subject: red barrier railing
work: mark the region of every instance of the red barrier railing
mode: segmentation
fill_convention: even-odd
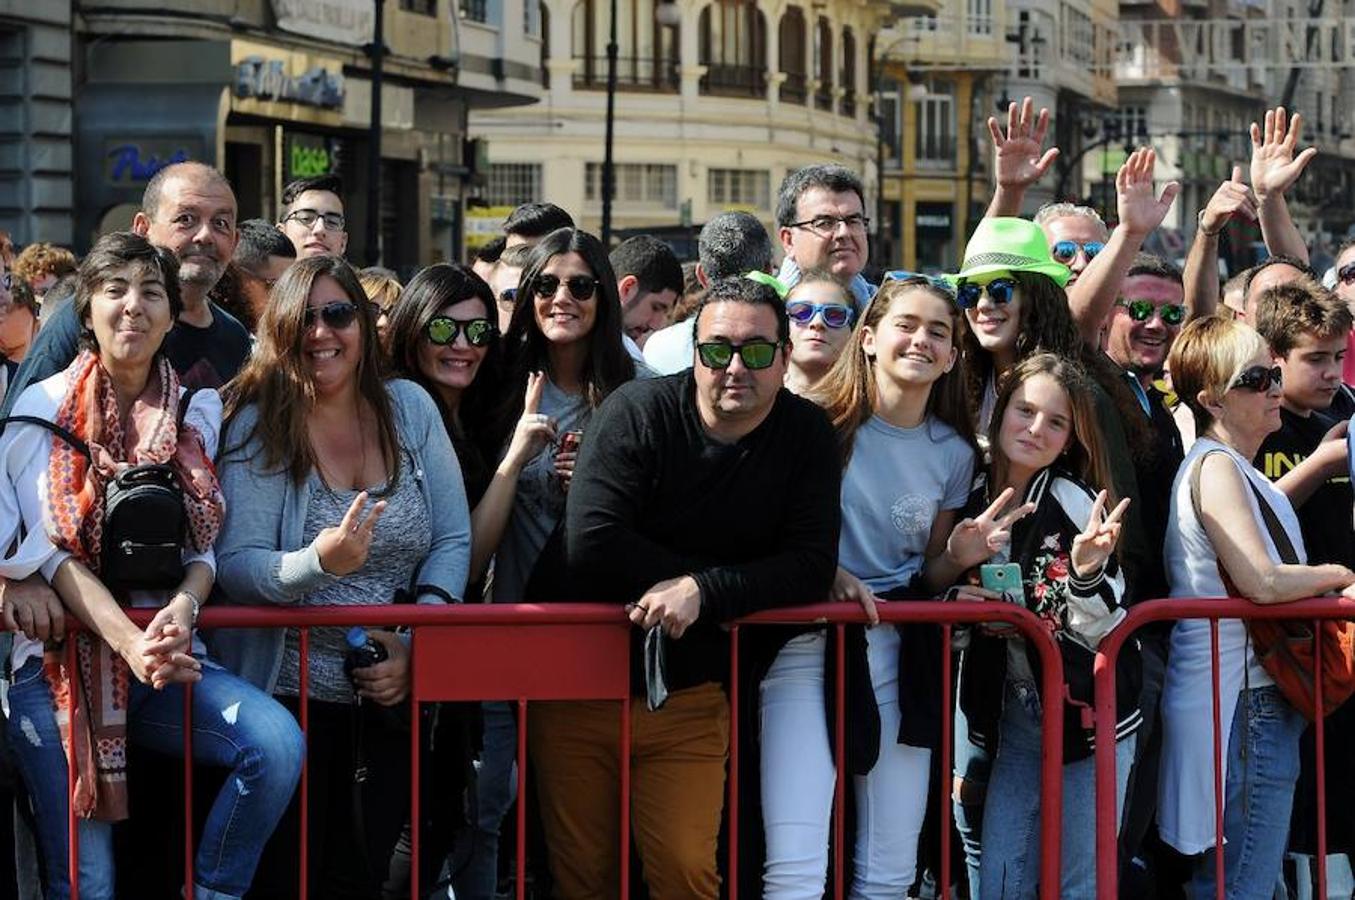
[[[1355,601],[1332,597],[1263,605],[1243,599],[1177,598],[1144,602],[1130,609],[1125,619],[1099,643],[1095,663],[1097,862],[1097,900],[1113,900],[1117,896],[1118,838],[1119,819],[1116,801],[1115,727],[1116,723],[1116,659],[1125,642],[1144,626],[1154,622],[1193,619],[1210,619],[1211,645],[1215,820],[1216,850],[1223,847],[1224,800],[1221,762],[1227,747],[1220,709],[1219,624],[1220,619],[1308,620],[1355,619]],[[1314,721],[1315,741],[1317,873],[1314,897],[1326,897],[1325,747],[1323,719]],[[1215,852],[1216,897],[1221,900],[1225,897],[1224,852]],[[1317,708],[1322,708],[1323,679],[1316,678],[1314,692]],[[1321,644],[1315,643],[1315,668],[1321,672]]]
[[[412,627],[410,700],[417,713],[411,716],[411,898],[420,897],[419,702],[499,700],[515,702],[521,714],[529,700],[618,700],[621,708],[620,897],[629,896],[630,660],[629,644],[632,626],[620,607],[588,604],[514,605],[472,605],[448,606],[381,606],[284,609],[273,607],[214,607],[203,610],[199,628],[295,627],[300,632],[299,723],[307,731],[309,629],[316,627]],[[1029,642],[1039,656],[1044,698],[1064,696],[1062,658],[1048,628],[1029,611],[1011,604],[922,601],[879,605],[883,624],[940,624],[943,702],[940,794],[942,815],[940,883],[950,885],[950,762],[953,758],[951,640],[953,626],[983,623],[1010,624]],[[728,898],[738,896],[739,753],[739,659],[741,631],[751,626],[821,624],[833,628],[840,660],[844,659],[845,625],[865,623],[865,612],[853,604],[821,604],[763,611],[731,625],[730,746],[728,793]],[[1062,703],[1045,702],[1042,725],[1041,899],[1056,900],[1059,890],[1062,793]],[[835,673],[836,717],[833,727],[837,771],[834,805],[834,897],[844,898],[845,666],[839,665]],[[517,872],[516,897],[525,898],[527,719],[520,714],[518,733]],[[298,897],[308,897],[307,768],[303,765],[300,787],[301,830]],[[192,795],[191,692],[184,699],[184,781],[187,799]],[[191,800],[185,800],[185,896],[192,898],[193,862]],[[78,900],[78,839],[73,807],[69,817],[71,898]],[[137,624],[146,625],[155,610],[127,610]]]

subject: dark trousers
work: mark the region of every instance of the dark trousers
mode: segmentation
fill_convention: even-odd
[[[408,819],[410,800],[409,732],[395,722],[396,709],[383,709],[367,702],[356,706],[311,700],[309,704],[308,751],[308,872],[309,896],[337,900],[380,900],[393,852]],[[291,900],[299,895],[299,790],[263,857],[249,900]],[[278,697],[281,703],[297,714],[297,699]],[[354,777],[360,761],[365,764],[365,778],[359,785]]]

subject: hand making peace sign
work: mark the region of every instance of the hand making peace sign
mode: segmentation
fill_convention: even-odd
[[[320,560],[321,567],[329,574],[342,576],[357,571],[366,563],[376,522],[388,504],[383,500],[375,503],[364,518],[363,513],[369,498],[368,491],[363,491],[356,496],[338,526],[323,529],[316,537],[313,543]]]
[[[1097,496],[1090,512],[1087,527],[1073,539],[1070,555],[1070,561],[1074,574],[1083,578],[1089,577],[1102,569],[1116,546],[1122,529],[1121,519],[1130,502],[1130,498],[1122,499],[1109,514],[1103,516],[1109,493],[1103,489]]]
[[[1001,511],[1015,496],[1015,490],[1009,487],[1000,493],[990,506],[975,518],[967,518],[958,523],[947,540],[946,553],[954,563],[965,570],[990,558],[1010,542],[1010,530],[1013,524],[1033,511],[1036,504],[1026,503],[1003,515]]]

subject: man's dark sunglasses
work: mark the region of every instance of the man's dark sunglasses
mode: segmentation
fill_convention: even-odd
[[[1098,241],[1092,241],[1080,243],[1072,240],[1062,240],[1054,243],[1051,249],[1051,255],[1056,262],[1065,265],[1070,265],[1077,257],[1079,250],[1085,252],[1088,262],[1095,258],[1104,249],[1105,243]]]
[[[1179,304],[1167,304],[1157,307],[1149,300],[1127,300],[1122,298],[1117,300],[1115,305],[1125,308],[1130,318],[1136,322],[1145,322],[1151,319],[1155,312],[1166,326],[1176,326],[1181,324],[1186,316],[1186,308]]]
[[[327,327],[334,330],[343,330],[350,326],[355,320],[359,312],[359,306],[349,301],[340,301],[327,304],[321,307],[307,307],[304,313],[303,321],[304,327],[309,328],[315,324],[317,314]]]
[[[1014,279],[996,278],[984,285],[966,282],[960,284],[956,290],[956,304],[963,309],[970,309],[976,307],[985,291],[995,305],[1004,306],[1011,301],[1015,291],[1016,285]]]
[[[1269,367],[1258,365],[1244,370],[1232,383],[1228,389],[1239,388],[1258,393],[1268,392],[1272,386],[1281,386],[1282,378],[1282,371],[1279,366]]]
[[[753,370],[765,369],[772,365],[779,345],[774,342],[766,340],[752,340],[737,345],[726,341],[716,341],[700,343],[696,347],[700,361],[708,368],[718,370],[728,368],[737,352],[744,367]]]
[[[566,279],[564,283],[569,293],[575,301],[582,302],[590,300],[594,297],[598,283],[595,278],[585,275],[576,275]],[[561,283],[561,279],[554,275],[539,275],[535,282],[534,291],[537,296],[542,299],[553,297],[557,292]]]
[[[429,321],[424,329],[425,335],[432,344],[443,346],[452,344],[459,333],[464,332],[467,341],[471,346],[480,347],[490,344],[498,332],[497,326],[487,318],[477,318],[466,320],[459,320],[444,316],[436,316]]]

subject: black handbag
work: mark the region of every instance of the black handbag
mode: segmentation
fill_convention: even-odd
[[[100,580],[111,589],[164,589],[178,587],[184,576],[182,553],[188,531],[188,519],[184,504],[183,487],[178,473],[168,464],[143,464],[127,468],[106,483],[102,540]],[[12,416],[0,421],[0,425],[16,422],[37,425],[51,431],[92,462],[92,456],[87,444],[66,429],[47,420],[30,416]],[[189,388],[180,399],[176,426],[182,429],[185,414],[194,392]]]

